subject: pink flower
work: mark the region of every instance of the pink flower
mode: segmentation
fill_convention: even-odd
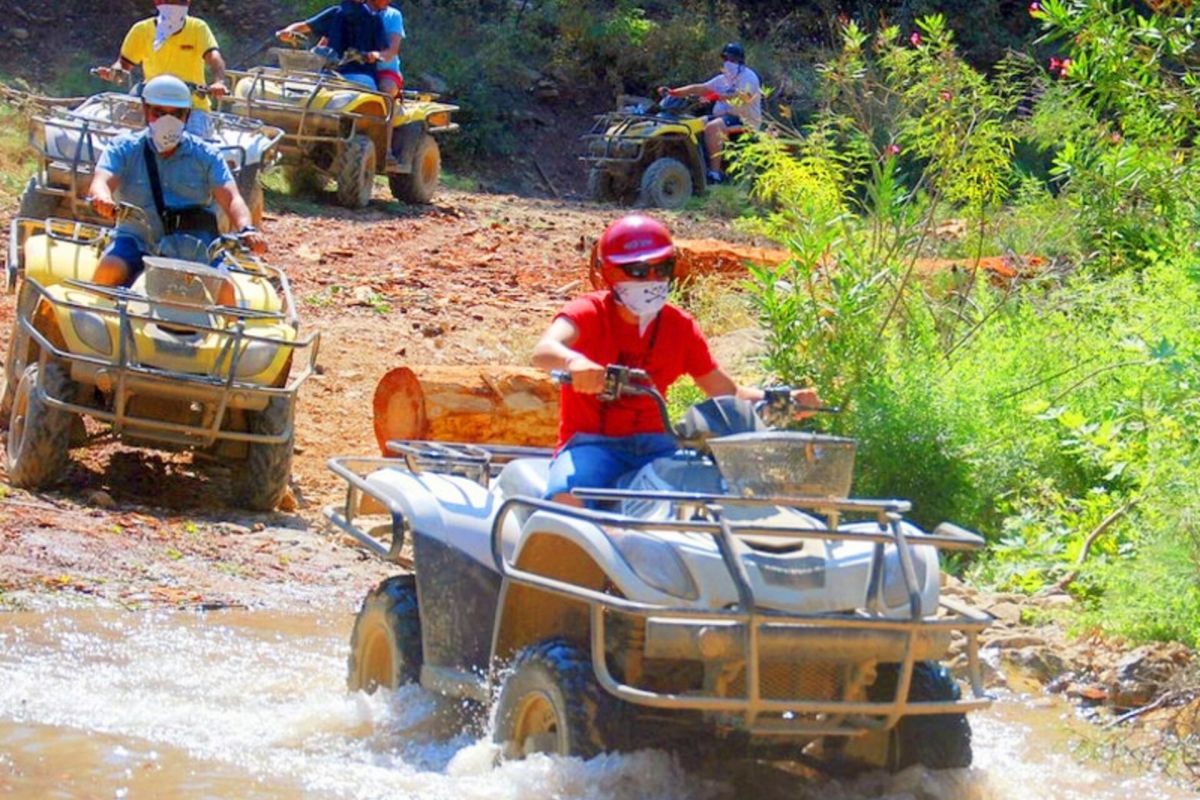
[[[884,147],[884,156],[890,157],[898,155],[901,151],[900,147],[894,143],[890,143]]]
[[[944,102],[949,102],[952,98],[952,93],[948,90],[943,90],[939,92],[940,99]]]
[[[913,32],[909,38],[910,44],[914,47],[920,47],[922,43],[922,38],[919,32]]]
[[[1042,14],[1043,10],[1039,2],[1035,1],[1031,2],[1028,7],[1029,14],[1034,17],[1037,17]]]
[[[1060,69],[1062,64],[1062,60],[1057,57],[1051,57],[1049,61],[1049,70],[1056,73]]]

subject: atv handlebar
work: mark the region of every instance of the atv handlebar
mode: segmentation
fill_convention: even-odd
[[[658,406],[666,432],[671,433],[674,429],[670,417],[666,400],[654,385],[649,375],[645,370],[618,365],[608,365],[605,369],[605,389],[597,396],[601,402],[611,402],[624,396],[635,396],[639,395],[651,397]],[[550,374],[553,380],[562,385],[572,385],[572,376],[567,370],[552,370]]]

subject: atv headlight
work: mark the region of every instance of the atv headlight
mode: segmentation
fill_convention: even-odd
[[[427,125],[434,128],[444,127],[450,125],[450,112],[446,111],[441,111],[429,115],[426,119]]]
[[[327,110],[339,110],[350,104],[357,96],[355,92],[337,92],[327,101],[324,107]]]
[[[85,345],[105,356],[111,356],[113,348],[112,338],[107,326],[100,315],[79,309],[71,309],[70,314],[70,320],[76,334]]]
[[[278,346],[271,343],[259,341],[249,341],[244,348],[236,369],[236,377],[246,377],[256,375],[267,369],[273,361],[278,351]]]
[[[699,598],[697,587],[682,559],[671,545],[651,535],[630,530],[602,526],[622,557],[637,576],[655,589],[682,599],[695,600]]]

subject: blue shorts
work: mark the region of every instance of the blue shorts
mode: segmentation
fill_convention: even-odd
[[[131,285],[144,269],[144,263],[143,258],[146,254],[137,238],[133,236],[117,234],[102,254],[102,257],[114,256],[128,264],[129,272],[125,285]]]
[[[568,492],[573,488],[614,488],[622,475],[639,469],[657,458],[672,455],[678,447],[674,437],[667,434],[640,434],[622,437],[611,437],[592,434],[575,434],[551,461],[545,499],[551,499],[558,494]],[[588,507],[595,507],[594,502],[587,502]]]
[[[719,115],[719,118],[723,120],[727,128],[739,128],[744,127],[744,123],[740,117],[735,114],[728,113],[723,115]]]
[[[349,81],[362,85],[367,88],[373,90],[377,90],[377,85],[376,80],[372,75],[364,73],[339,73],[337,74],[342,78]]]

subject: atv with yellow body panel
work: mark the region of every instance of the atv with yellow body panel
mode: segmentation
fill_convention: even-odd
[[[278,48],[273,50],[281,66],[227,71],[236,88],[223,99],[223,110],[263,121],[286,131],[280,146],[284,166],[314,170],[321,179],[337,182],[337,201],[348,208],[366,207],[376,175],[386,175],[393,197],[407,203],[427,203],[432,199],[440,174],[440,152],[435,136],[458,129],[450,116],[459,107],[438,101],[434,95],[406,90],[399,100],[328,71],[330,60],[319,53]]]
[[[634,198],[639,206],[679,209],[695,194],[702,193],[707,189],[706,168],[703,140],[706,118],[692,113],[697,105],[681,98],[667,97],[659,104],[651,104],[649,100],[635,98],[616,111],[597,116],[592,129],[584,135],[585,153],[581,158],[589,164],[588,185],[589,195],[596,201],[628,201]]]
[[[16,218],[12,224],[6,273],[8,289],[19,294],[0,401],[0,423],[8,428],[6,467],[12,484],[33,490],[47,486],[63,476],[71,448],[86,430],[74,417],[90,416],[127,443],[165,449],[203,450],[235,465],[234,501],[254,510],[271,510],[286,491],[293,449],[295,404],[299,387],[312,371],[318,344],[317,334],[302,335],[286,273],[243,251],[232,237],[223,237],[208,247],[192,236],[167,236],[130,288],[93,284],[101,250],[113,235],[110,228],[65,220]]]

